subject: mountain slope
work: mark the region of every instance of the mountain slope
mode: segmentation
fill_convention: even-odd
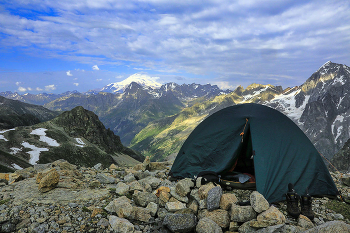
[[[19,126],[31,125],[35,124],[52,119],[60,113],[52,111],[45,108],[41,106],[34,105],[20,102],[20,101],[8,99],[0,96],[0,129],[8,129],[13,128]]]
[[[269,102],[263,103],[277,109],[288,116],[296,122],[314,144],[321,154],[330,158],[340,149],[349,138],[350,134],[349,128],[350,122],[350,68],[345,65],[327,62],[308,78],[304,84],[289,90],[276,97]]]
[[[120,138],[114,134],[111,130],[105,128],[98,118],[93,112],[86,110],[81,107],[77,107],[72,110],[65,112],[52,120],[31,126],[20,127],[0,132],[0,157],[6,160],[0,159],[0,166],[12,169],[24,168],[37,163],[48,163],[60,159],[64,159],[74,164],[82,166],[93,166],[98,163],[108,166],[112,163],[116,163],[122,165],[135,165],[138,161],[143,161],[143,157],[137,154],[130,149],[123,146],[120,141]]]
[[[0,92],[0,96],[2,96],[9,99],[15,100],[19,100],[19,101],[31,104],[39,105],[43,105],[52,101],[58,98],[71,95],[71,94],[78,93],[77,91],[68,91],[64,93],[60,94],[51,94],[46,93],[34,94],[27,93],[22,95],[18,94],[17,92],[13,93],[10,91],[6,91],[8,92]]]

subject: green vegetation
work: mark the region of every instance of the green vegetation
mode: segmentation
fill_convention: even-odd
[[[330,209],[334,211],[343,215],[346,219],[350,220],[350,205],[344,202],[341,202],[337,200],[329,200],[326,204],[326,208]]]
[[[10,201],[10,199],[4,199],[6,200],[1,200],[0,202],[0,206],[1,205],[5,204]]]

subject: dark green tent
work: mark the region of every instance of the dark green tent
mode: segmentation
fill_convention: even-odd
[[[184,143],[177,156],[170,172],[170,176],[180,178],[190,177],[192,178],[202,171],[213,171],[223,175],[228,173],[236,163],[235,171],[240,166],[240,171],[254,173],[256,180],[256,188],[270,203],[283,200],[288,188],[288,183],[293,183],[298,194],[304,195],[308,187],[310,195],[325,195],[336,196],[338,191],[320,155],[308,138],[296,124],[286,116],[278,111],[266,106],[252,103],[237,105],[225,108],[213,114],[207,118],[196,127]]]

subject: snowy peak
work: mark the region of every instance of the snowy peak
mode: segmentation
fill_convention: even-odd
[[[155,81],[159,78],[157,77],[153,77],[143,74],[135,74],[130,76],[126,79],[120,82],[112,83],[105,86],[101,91],[107,92],[118,93],[123,93],[126,87],[128,87],[132,82],[137,83],[142,86],[145,87],[150,87],[156,89],[160,88],[163,85]]]

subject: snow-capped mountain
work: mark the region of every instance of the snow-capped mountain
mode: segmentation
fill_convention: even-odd
[[[265,104],[277,109],[287,115],[299,125],[314,144],[321,154],[330,157],[339,150],[350,137],[350,68],[345,65],[333,63],[329,60],[307,79],[303,85],[285,91],[267,103]]]
[[[104,92],[117,93],[122,93],[126,87],[130,85],[133,82],[137,83],[144,87],[150,87],[154,89],[158,89],[163,85],[155,80],[159,79],[156,77],[151,77],[147,75],[141,74],[135,74],[130,76],[126,79],[120,82],[112,83],[107,85],[100,90]]]

